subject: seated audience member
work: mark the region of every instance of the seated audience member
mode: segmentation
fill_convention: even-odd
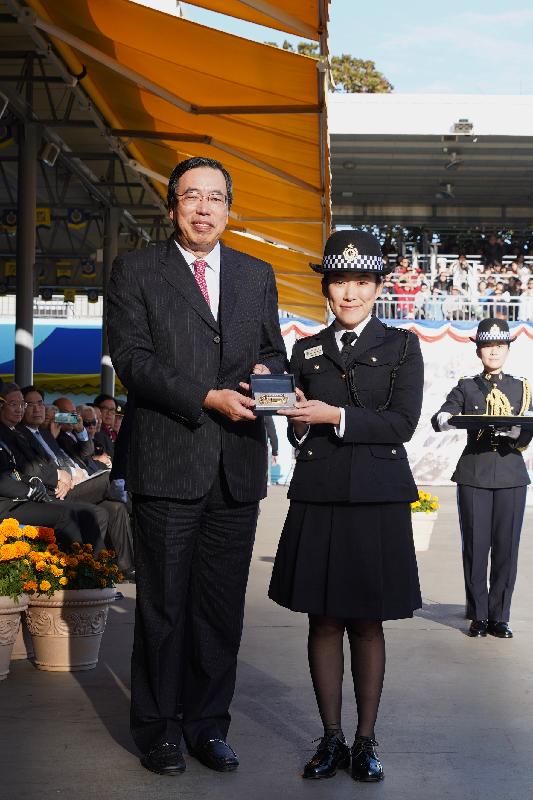
[[[502,241],[495,234],[491,234],[483,241],[482,248],[482,256],[485,263],[503,262],[504,249]]]
[[[20,424],[26,409],[26,404],[17,384],[8,383],[0,385],[0,446],[4,454],[3,471],[4,477],[11,477],[28,487],[39,487],[39,492],[31,493],[26,490],[21,494],[12,493],[7,482],[0,494],[5,499],[38,502],[47,507],[56,507],[56,512],[64,537],[70,541],[81,541],[92,544],[96,550],[102,549],[109,516],[105,510],[97,510],[91,504],[63,499],[69,490],[71,482],[69,474],[60,470],[54,460],[45,450],[35,437],[31,439],[15,427]],[[10,505],[12,515],[22,523],[52,525],[50,515],[41,521],[29,515],[22,508],[20,516]],[[60,474],[63,485],[58,480]]]
[[[442,309],[443,301],[446,295],[437,288],[433,288],[430,295],[425,304],[425,317],[427,320],[438,321],[442,321],[444,317]]]
[[[509,321],[516,321],[518,317],[519,299],[522,292],[520,277],[512,275],[508,280],[507,285],[507,292],[509,296]]]
[[[496,286],[490,299],[491,303],[491,312],[493,316],[499,319],[508,319],[509,309],[509,296],[508,292],[504,291],[504,285],[500,281]]]
[[[60,423],[60,431],[57,437],[57,441],[61,448],[71,456],[69,457],[83,460],[88,457],[92,456],[94,452],[93,444],[84,426],[82,417],[77,413],[73,402],[68,397],[60,397],[54,401],[54,405],[63,413],[69,413],[77,416],[77,422],[73,424],[69,423]]]
[[[458,287],[451,287],[451,293],[445,297],[442,307],[442,311],[445,319],[454,320],[463,320],[468,317],[468,309],[465,302],[465,297],[461,293]]]
[[[415,319],[426,319],[426,304],[431,297],[431,292],[427,283],[423,282],[419,286],[419,290],[414,297],[414,313]]]
[[[113,459],[114,451],[114,445],[117,438],[117,434],[113,429],[113,425],[116,412],[117,403],[111,395],[105,394],[99,394],[94,401],[94,406],[100,410],[101,416],[101,427],[95,440],[101,443],[104,447],[105,452]]]
[[[118,435],[123,421],[124,415],[124,411],[123,407],[119,404],[117,404],[113,426],[113,430],[116,434],[118,440]]]
[[[432,288],[438,290],[443,293],[448,294],[451,284],[448,274],[446,270],[441,270],[439,273],[437,278],[434,282]]]
[[[464,253],[460,253],[457,260],[451,264],[452,281],[452,285],[456,287],[461,291],[467,290],[470,269],[470,265]]]
[[[525,289],[520,297],[518,319],[522,321],[533,321],[533,278],[530,278]]]
[[[76,411],[82,416],[84,426],[87,431],[89,437],[93,442],[94,452],[90,459],[100,465],[99,468],[105,467],[110,469],[112,466],[112,461],[110,457],[104,450],[101,444],[95,443],[94,438],[98,427],[97,408],[87,405],[81,405],[76,407]]]
[[[409,259],[405,256],[399,256],[397,259],[396,266],[394,272],[399,275],[406,274],[409,270]]]

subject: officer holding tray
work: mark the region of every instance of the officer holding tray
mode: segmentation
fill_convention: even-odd
[[[435,431],[448,431],[453,425],[455,415],[466,415],[464,420],[456,420],[457,427],[468,427],[467,443],[451,479],[457,483],[458,505],[463,548],[462,552],[468,617],[472,620],[468,633],[473,637],[485,637],[487,633],[500,638],[511,638],[513,634],[509,626],[511,600],[516,577],[519,542],[525,506],[527,486],[530,482],[522,453],[533,437],[533,427],[525,417],[524,425],[499,423],[499,427],[484,425],[488,420],[468,419],[469,415],[485,415],[489,417],[519,417],[531,410],[531,392],[527,379],[511,377],[502,371],[511,343],[516,337],[511,336],[507,322],[496,317],[480,321],[475,337],[470,337],[477,347],[477,354],[483,365],[482,374],[462,379],[451,391],[442,407],[431,419]],[[487,573],[489,552],[491,557],[490,579],[487,587]]]
[[[298,451],[294,475],[289,489],[290,506],[274,564],[269,596],[281,606],[309,615],[308,657],[311,675],[324,730],[316,753],[304,767],[303,778],[331,778],[339,768],[349,768],[356,781],[380,781],[384,772],[376,754],[375,727],[385,668],[384,620],[410,617],[421,604],[417,567],[412,536],[410,502],[418,497],[404,447],[416,428],[422,404],[423,364],[417,335],[383,325],[372,313],[381,291],[383,276],[387,271],[378,240],[366,231],[336,231],[327,241],[322,264],[313,268],[323,273],[322,288],[336,321],[316,335],[299,340],[293,348],[290,371],[295,376],[298,401],[295,408],[277,412],[289,418],[289,438]],[[351,751],[345,740],[341,723],[341,705],[344,664],[343,645],[345,632],[348,636],[357,709],[357,726]]]

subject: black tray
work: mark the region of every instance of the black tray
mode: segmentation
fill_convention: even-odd
[[[476,430],[493,427],[494,428],[505,429],[515,425],[526,427],[533,426],[533,416],[510,416],[466,415],[454,415],[448,421],[450,425],[459,429]]]
[[[295,379],[293,374],[254,374],[250,376],[250,387],[251,395],[256,401],[256,405],[254,409],[254,414],[265,415],[274,415],[279,410],[286,410],[294,407],[296,402],[295,385]]]

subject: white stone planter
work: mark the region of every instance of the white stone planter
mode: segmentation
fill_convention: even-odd
[[[106,624],[109,606],[116,598],[116,588],[104,589],[64,590],[55,592],[51,598],[44,596],[31,597],[27,613],[27,624],[32,638],[34,653],[34,665],[40,669],[51,671],[76,671],[93,669],[97,664],[101,640]]]
[[[28,607],[28,597],[22,594],[17,601],[13,601],[11,597],[0,596],[0,681],[6,679],[9,672],[9,667],[13,648],[17,635],[19,629],[21,612]]]
[[[22,610],[21,617],[21,621],[11,656],[11,660],[28,660],[33,661],[33,656],[34,658],[32,639],[27,627],[26,616],[26,612]]]
[[[428,513],[422,512],[413,512],[411,516],[412,518],[413,538],[415,546],[415,551],[419,552],[426,551],[429,549],[432,532],[438,516],[437,512],[432,512]]]

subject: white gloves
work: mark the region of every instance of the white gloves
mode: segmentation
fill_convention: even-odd
[[[453,415],[448,412],[440,412],[437,416],[437,423],[440,431],[446,431],[454,429],[455,431],[455,426],[449,424],[449,420]]]

